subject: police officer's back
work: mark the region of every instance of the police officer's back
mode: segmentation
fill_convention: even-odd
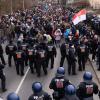
[[[77,47],[76,52],[77,50],[78,61],[79,67],[79,71],[85,70],[85,66],[87,54],[87,49],[86,45],[82,42],[79,43],[81,44]]]
[[[15,62],[15,52],[17,49],[16,45],[11,41],[13,40],[10,40],[8,45],[6,47],[6,53],[8,56],[8,63],[10,68],[11,66],[11,59],[13,55],[13,57]]]
[[[77,91],[77,95],[80,99],[81,100],[93,100],[93,94],[98,94],[99,90],[98,89],[98,85],[92,81],[92,76],[91,72],[85,72],[83,76],[84,81],[79,84]]]
[[[40,82],[34,82],[32,85],[32,89],[34,93],[30,96],[29,96],[28,100],[52,100],[50,96],[49,94],[48,96],[48,93],[43,91],[42,88],[42,86]]]
[[[56,100],[59,100],[64,97],[65,91],[65,86],[69,84],[70,84],[69,80],[65,79],[64,75],[65,73],[65,69],[63,67],[59,67],[57,70],[57,72],[56,76],[52,79],[50,84],[49,87],[49,88],[54,90],[53,94],[53,98]]]
[[[21,74],[23,77],[24,73],[24,65],[25,53],[22,51],[20,46],[19,45],[18,49],[15,54],[16,62],[16,71],[18,75]],[[21,72],[22,73],[20,73],[20,72]]]
[[[40,77],[41,75],[41,67],[42,67],[45,75],[49,74],[47,72],[47,66],[46,68],[47,61],[47,57],[48,49],[45,43],[39,43],[41,44],[37,45],[36,50],[37,50],[36,55],[36,61],[37,59],[36,64],[36,68],[37,76]]]
[[[25,58],[24,63],[25,61],[25,66],[29,65],[28,64],[28,55],[27,54],[28,44],[25,39],[23,39],[23,43],[21,45],[21,49],[25,54]]]
[[[57,54],[55,46],[54,46],[52,41],[51,40],[48,44],[48,48],[47,59],[47,67],[50,59],[51,61],[51,68],[55,67],[54,66],[54,56],[55,58]]]
[[[35,51],[33,47],[33,43],[32,45],[31,43],[27,50],[27,52],[29,63],[30,69],[32,74],[34,71],[33,66],[35,58]]]
[[[72,75],[76,75],[76,60],[77,62],[75,54],[75,48],[73,44],[70,44],[68,54],[68,73],[70,76],[72,70]]]
[[[66,57],[68,61],[68,51],[69,45],[67,43],[63,43],[60,48],[61,56],[60,66],[63,66],[63,64]]]

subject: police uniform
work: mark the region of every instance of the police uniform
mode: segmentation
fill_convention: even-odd
[[[45,75],[47,75],[47,66],[46,68],[47,60],[47,47],[44,43],[40,43],[36,48],[37,48],[36,57],[36,61],[37,59],[36,64],[36,68],[37,76],[40,76],[41,74],[41,65],[43,69]]]
[[[0,57],[3,65],[4,64],[5,65],[6,64],[4,58],[3,53],[3,49],[1,44],[0,46]]]
[[[4,64],[3,66],[0,62],[0,75],[1,83],[2,91],[5,92],[6,90],[6,82],[5,84],[6,80],[4,73],[3,74]]]
[[[15,54],[16,56],[16,69],[18,76],[20,73],[23,77],[24,73],[24,65],[25,55],[23,51],[21,50],[17,50]]]
[[[42,92],[35,94],[37,93],[32,94],[28,99],[29,100],[52,100],[50,96],[51,95],[47,95],[49,94],[43,91],[40,91]]]
[[[25,60],[24,63],[26,67],[28,64],[28,57],[27,53],[28,45],[27,43],[22,43],[21,46],[21,50],[24,51],[25,55]]]
[[[75,55],[75,48],[73,47],[69,47],[68,56],[68,74],[70,75],[72,71],[72,75],[76,75],[76,60],[77,62]]]
[[[57,54],[56,49],[53,44],[48,44],[48,49],[47,62],[47,66],[48,68],[49,60],[51,60],[51,68],[55,67],[54,66],[54,55],[56,57]]]
[[[94,36],[91,42],[92,52],[92,60],[95,60],[96,52],[96,50],[98,46],[98,39],[95,39]]]
[[[79,70],[80,71],[85,70],[85,66],[86,60],[87,54],[86,56],[87,52],[86,54],[87,50],[85,45],[81,45],[77,48],[76,52],[77,51],[78,58]]]
[[[61,55],[60,66],[64,66],[63,65],[65,58],[66,58],[68,62],[68,54],[69,48],[69,44],[67,44],[63,43],[60,48]]]
[[[10,68],[11,66],[11,59],[13,56],[14,60],[15,63],[15,53],[17,49],[17,47],[12,43],[11,43],[7,45],[6,48],[6,53],[8,56],[8,63]]]
[[[97,54],[98,66],[99,64],[98,69],[100,72],[100,43],[98,45]]]
[[[97,84],[91,81],[86,81],[88,82],[83,81],[85,82],[81,82],[79,85],[77,90],[77,94],[80,99],[81,100],[93,100],[93,95],[94,93],[97,94],[99,90],[98,91],[98,87]]]
[[[50,86],[49,84],[49,88],[54,90],[53,94],[53,98],[56,100],[59,100],[64,97],[65,91],[65,86],[71,83],[66,79],[63,77],[55,76],[57,77],[54,77],[51,81]]]
[[[33,47],[29,47],[27,50],[27,52],[29,63],[30,69],[32,74],[34,71],[33,65],[34,63],[34,52]]]
[[[33,46],[34,58],[33,56],[34,60],[34,68],[36,71],[37,73],[37,58],[38,60],[37,56],[37,52],[38,48],[37,48],[39,44],[37,43],[36,42]]]

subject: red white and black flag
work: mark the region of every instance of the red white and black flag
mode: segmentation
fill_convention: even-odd
[[[84,9],[75,14],[73,18],[72,19],[73,24],[75,25],[82,21],[86,20],[86,10]]]

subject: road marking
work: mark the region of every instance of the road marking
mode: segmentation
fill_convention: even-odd
[[[26,77],[28,73],[30,68],[28,66],[28,68],[26,72],[19,85],[18,86],[18,87],[15,92],[17,95],[19,91]]]

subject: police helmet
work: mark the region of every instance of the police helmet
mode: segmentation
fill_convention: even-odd
[[[34,92],[35,93],[41,92],[42,90],[42,84],[40,82],[36,82],[32,84],[32,89]]]
[[[76,93],[76,89],[74,85],[69,85],[65,87],[65,93],[68,95],[74,95]]]
[[[20,100],[19,96],[15,93],[11,93],[7,96],[7,100]]]
[[[85,72],[83,76],[83,79],[86,80],[92,80],[92,73],[90,72]]]
[[[59,67],[57,70],[57,76],[64,76],[65,72],[65,69],[63,67]]]

